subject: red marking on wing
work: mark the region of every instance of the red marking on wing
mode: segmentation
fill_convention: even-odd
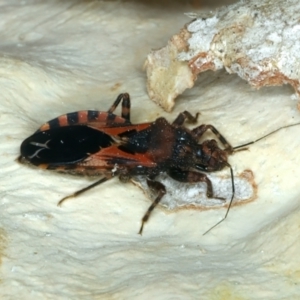
[[[123,133],[133,130],[140,131],[148,128],[152,123],[133,124],[131,125],[121,124],[118,126],[101,126],[99,127],[95,126],[94,122],[92,123],[88,123],[87,125],[96,129],[100,130],[105,133],[109,135],[116,136]]]
[[[115,164],[119,164],[118,165],[120,169],[125,168],[129,168],[137,166],[141,166],[148,167],[152,168],[156,166],[156,163],[151,160],[146,154],[131,154],[123,151],[118,148],[118,145],[114,145],[109,147],[101,149],[100,151],[92,155],[91,155],[82,162],[78,163],[78,165],[83,166],[89,166],[97,168],[113,168]]]

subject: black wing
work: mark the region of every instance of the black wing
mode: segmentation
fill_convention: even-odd
[[[38,132],[24,140],[21,146],[21,156],[23,157],[31,163],[35,165],[46,164],[72,164],[83,160],[92,154],[97,152],[102,148],[110,147],[114,142],[111,136],[91,127],[79,125],[72,126],[60,127]]]

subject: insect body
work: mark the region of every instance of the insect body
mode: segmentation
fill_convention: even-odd
[[[148,186],[157,192],[157,196],[143,217],[139,233],[142,234],[144,224],[149,218],[152,211],[162,198],[166,192],[164,185],[154,179],[161,173],[165,172],[172,178],[181,182],[205,182],[207,186],[207,198],[214,198],[213,188],[210,180],[205,173],[221,170],[226,167],[230,167],[232,182],[232,196],[225,217],[209,230],[216,226],[226,218],[234,196],[234,181],[232,169],[227,160],[228,155],[232,154],[234,149],[218,131],[211,125],[201,125],[190,130],[184,126],[184,122],[197,123],[198,113],[195,117],[186,111],[180,113],[173,123],[169,123],[165,118],[159,118],[153,122],[138,124],[130,124],[130,99],[129,94],[125,93],[119,95],[110,109],[106,112],[89,110],[65,114],[44,124],[32,135],[23,141],[19,161],[23,163],[29,163],[45,169],[56,170],[63,172],[82,175],[101,176],[101,179],[91,185],[64,198],[57,204],[60,205],[67,199],[78,195],[106,181],[115,176],[119,176],[122,181],[126,181],[133,176],[140,175],[146,176]],[[224,149],[220,149],[215,139],[210,139],[199,144],[199,140],[207,130],[211,130],[216,136],[224,147]],[[121,117],[112,113],[122,101],[122,112]]]

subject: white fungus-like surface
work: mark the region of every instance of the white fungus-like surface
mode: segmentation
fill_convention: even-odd
[[[228,205],[231,199],[233,193],[231,177],[224,171],[222,172],[224,177],[220,176],[220,171],[218,176],[213,174],[207,176],[212,184],[214,197],[209,199],[206,195],[207,189],[206,184],[202,182],[198,183],[181,183],[172,179],[164,173],[155,178],[165,186],[167,192],[160,202],[160,204],[170,210],[173,210],[183,208],[206,209],[214,207],[220,207]],[[256,198],[256,186],[254,181],[253,183],[253,173],[246,171],[240,176],[235,176],[234,181],[235,191],[233,204],[240,204]],[[133,178],[133,182],[140,186],[149,198],[153,201],[157,195],[157,194],[148,187],[145,176],[137,176]],[[227,173],[230,171],[227,168]]]
[[[148,89],[150,97],[168,111],[174,106],[174,98],[188,88],[192,87],[199,73],[209,70],[217,70],[225,68],[228,73],[234,73],[246,80],[254,87],[259,88],[263,86],[274,85],[291,84],[294,88],[298,99],[300,94],[300,25],[300,2],[296,0],[283,1],[279,0],[271,1],[250,0],[242,1],[226,7],[222,7],[209,14],[202,14],[183,28],[179,34],[173,36],[166,47],[157,51],[153,51],[148,57],[147,61],[148,75]]]
[[[7,299],[219,299],[298,299],[300,294],[300,237],[299,180],[300,176],[299,135],[300,127],[287,128],[229,157],[235,175],[251,169],[257,188],[257,199],[233,207],[226,220],[207,235],[201,235],[224,216],[227,207],[222,207],[204,210],[186,209],[177,210],[155,209],[146,225],[142,236],[137,234],[141,219],[151,203],[142,191],[131,183],[122,183],[116,178],[57,208],[57,202],[63,197],[94,182],[88,178],[65,175],[21,165],[16,162],[21,142],[45,122],[64,113],[85,109],[107,110],[118,94],[125,91],[131,93],[132,107],[131,119],[133,123],[152,121],[162,115],[172,122],[181,111],[201,112],[198,124],[212,124],[235,146],[254,140],[283,125],[300,122],[299,112],[290,96],[292,92],[290,86],[264,88],[256,92],[237,76],[231,76],[222,71],[203,73],[200,82],[181,97],[172,113],[168,114],[148,99],[146,91],[146,76],[142,69],[143,63],[151,48],[161,47],[187,20],[183,12],[194,10],[191,6],[167,1],[165,7],[153,2],[89,1],[31,1],[1,1],[0,20],[0,152],[0,259],[0,299]],[[221,179],[229,175],[227,171],[212,174]]]

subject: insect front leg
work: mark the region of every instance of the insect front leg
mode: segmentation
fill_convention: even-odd
[[[187,119],[188,123],[195,124],[197,121],[199,114],[198,112],[194,117],[190,112],[186,111],[183,111],[185,112],[181,112],[173,122],[172,125],[175,125],[182,126]]]
[[[225,138],[214,126],[209,124],[207,125],[203,124],[193,129],[192,132],[198,140],[207,130],[211,130],[216,136],[219,140],[224,146],[226,151],[229,153],[233,153],[233,148],[230,144]]]
[[[193,183],[201,182],[205,182],[207,186],[207,189],[206,194],[207,198],[213,198],[217,199],[224,200],[224,198],[216,197],[213,195],[213,191],[212,184],[210,180],[207,176],[207,175],[202,173],[191,171],[184,171],[180,169],[176,168],[172,168],[167,171],[168,175],[175,180],[180,182]]]
[[[121,114],[122,118],[126,119],[126,120],[130,121],[130,105],[131,107],[130,97],[128,93],[121,93],[114,102],[113,104],[108,111],[108,113],[113,113],[121,101],[122,101],[122,110]]]
[[[79,195],[91,189],[100,184],[105,182],[110,179],[112,178],[108,176],[108,177],[101,178],[101,179],[90,185],[80,190],[79,190],[72,194],[63,198],[59,201],[57,205],[60,206],[62,205],[62,203],[71,198],[77,197]]]
[[[161,200],[164,195],[166,194],[166,190],[164,185],[161,183],[160,182],[149,179],[147,179],[147,183],[150,189],[154,190],[155,191],[159,194],[150,206],[145,214],[142,219],[142,223],[139,232],[139,234],[142,235],[143,229],[145,222],[147,222],[149,218],[151,213],[153,210]]]

